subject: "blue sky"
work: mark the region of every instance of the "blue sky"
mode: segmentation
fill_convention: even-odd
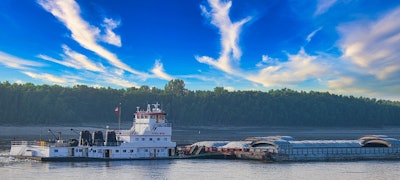
[[[115,88],[138,87],[145,85],[161,88],[171,79],[184,79],[187,88],[193,90],[211,90],[215,87],[224,87],[229,90],[256,90],[267,91],[271,89],[288,88],[298,90],[328,91],[332,93],[395,100],[400,100],[400,1],[394,0],[342,0],[242,0],[236,1],[204,0],[138,1],[112,0],[37,0],[3,0],[0,9],[0,81],[5,81],[21,83],[30,82],[37,84],[57,84],[65,86],[80,84],[97,87],[111,87]]]

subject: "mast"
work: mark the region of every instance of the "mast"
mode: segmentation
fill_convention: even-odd
[[[118,120],[118,126],[120,132],[120,125],[121,119],[122,107],[122,103],[119,103],[119,107]]]

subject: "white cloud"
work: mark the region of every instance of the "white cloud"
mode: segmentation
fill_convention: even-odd
[[[224,86],[223,88],[228,91],[232,92],[235,91],[235,88],[231,86]]]
[[[233,62],[240,60],[241,54],[240,48],[238,45],[240,30],[243,25],[251,19],[250,17],[244,19],[236,23],[232,23],[229,17],[229,13],[232,3],[231,1],[225,2],[221,2],[217,0],[208,0],[212,11],[207,11],[206,7],[201,6],[204,15],[211,18],[211,23],[217,27],[218,27],[221,35],[221,41],[222,47],[221,56],[216,60],[208,56],[196,57],[199,62],[208,64],[212,66],[216,67],[226,73],[233,75],[237,77],[241,77],[255,83],[261,84],[265,87],[278,86],[285,86],[300,83],[311,78],[318,78],[322,73],[326,71],[326,68],[317,61],[317,57],[308,55],[303,48],[295,55],[288,54],[288,62],[280,62],[279,59],[272,58],[267,55],[262,55],[262,60],[256,64],[256,67],[263,69],[255,73],[253,72],[246,72],[239,68],[234,66]],[[308,42],[322,28],[318,28],[308,36]]]
[[[241,51],[238,45],[239,37],[240,32],[243,25],[251,19],[250,17],[245,18],[239,21],[234,23],[230,21],[229,13],[232,3],[231,1],[225,2],[221,2],[218,0],[209,0],[208,2],[211,8],[209,12],[206,7],[201,5],[200,7],[202,11],[205,16],[211,19],[211,23],[219,29],[221,36],[221,41],[222,49],[220,53],[220,57],[216,60],[210,57],[206,56],[196,56],[197,61],[208,64],[228,73],[234,73],[235,71],[232,62],[234,60],[238,61],[241,56]]]
[[[338,0],[318,0],[317,8],[315,12],[315,15],[319,15],[324,13],[330,9],[336,2]]]
[[[340,78],[332,80],[329,80],[328,83],[328,89],[332,90],[336,90],[346,88],[353,85],[355,81],[355,78],[351,77],[340,77]]]
[[[104,82],[105,82],[117,85],[123,87],[139,87],[139,85],[137,85],[137,84],[121,78],[117,77],[102,77],[104,78]]]
[[[262,55],[262,60],[256,64],[256,67],[263,67],[268,65],[269,64],[274,64],[278,62],[279,60],[280,59],[270,57],[267,55]]]
[[[162,79],[169,80],[175,79],[174,78],[166,73],[165,72],[164,67],[163,69],[163,64],[159,61],[161,60],[156,60],[156,61],[152,70],[151,71],[158,77]]]
[[[288,54],[288,61],[279,63],[275,65],[268,66],[259,71],[257,74],[253,75],[246,76],[246,79],[261,84],[265,87],[278,86],[283,86],[295,84],[306,80],[310,78],[318,78],[326,71],[326,67],[325,67],[317,61],[319,59],[315,56],[309,56],[302,47],[297,54],[293,55]]]
[[[121,40],[120,36],[114,33],[113,30],[113,29],[117,28],[120,24],[120,21],[113,21],[115,20],[108,18],[106,18],[102,21],[104,22],[102,26],[105,28],[105,35],[101,36],[101,40],[107,43],[120,47],[122,46],[121,41]]]
[[[1,51],[0,52],[0,63],[10,68],[18,69],[21,70],[25,70],[30,69],[33,67],[40,67],[44,66],[44,64],[29,60],[22,59],[6,53]]]
[[[65,85],[73,83],[74,84],[75,84],[75,80],[70,78],[67,78],[57,77],[53,75],[45,73],[39,74],[37,73],[27,72],[28,71],[24,72],[23,73],[31,77],[32,78],[57,84],[61,84]]]
[[[310,42],[316,33],[322,29],[322,27],[319,27],[319,28],[315,30],[308,35],[306,39],[307,42]]]
[[[146,73],[140,72],[131,68],[120,60],[119,60],[117,56],[98,44],[96,41],[99,36],[100,31],[98,28],[91,25],[80,17],[80,9],[78,5],[75,1],[71,0],[39,0],[38,2],[45,10],[49,12],[53,15],[67,27],[71,32],[72,38],[77,42],[83,47],[94,52],[100,56],[106,59],[111,64],[116,67],[120,68],[124,70],[143,77],[144,79],[149,75]]]
[[[365,73],[370,74],[381,80],[390,78],[393,75],[400,71],[400,6],[392,11],[387,13],[378,20],[369,22],[354,22],[342,25],[338,28],[342,36],[342,38],[339,45],[343,53],[343,59],[347,60],[353,63],[357,68],[362,69]]]
[[[395,88],[397,87],[392,86],[389,88],[393,90],[389,90],[385,87],[384,83],[375,81],[370,78],[366,77],[358,77],[346,76],[342,76],[332,80],[327,81],[328,90],[333,93],[347,95],[351,95],[367,97],[378,97],[391,99],[395,99],[397,93],[394,93],[390,91],[398,92],[399,88],[399,87]],[[378,87],[373,87],[373,86],[377,86]]]
[[[63,60],[58,60],[48,56],[44,55],[39,55],[38,57],[52,62],[77,69],[83,69],[98,72],[105,72],[105,67],[101,64],[99,63],[97,64],[88,59],[85,55],[78,53],[72,50],[67,46],[63,45],[64,54],[62,54]]]

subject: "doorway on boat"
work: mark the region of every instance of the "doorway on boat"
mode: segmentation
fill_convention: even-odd
[[[107,149],[104,151],[104,157],[106,158],[110,158],[110,151],[111,150]]]
[[[74,155],[75,149],[74,148],[70,148],[69,151],[69,156],[73,157]]]
[[[82,156],[84,157],[88,157],[89,149],[87,148],[83,148],[83,151]]]

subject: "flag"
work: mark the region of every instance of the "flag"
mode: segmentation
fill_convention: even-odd
[[[116,115],[120,114],[119,113],[119,108],[117,107],[116,106],[115,111]]]

